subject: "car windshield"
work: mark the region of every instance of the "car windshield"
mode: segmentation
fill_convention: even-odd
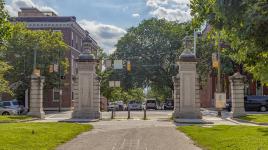
[[[154,100],[147,100],[147,103],[156,103],[156,101]]]
[[[3,106],[11,106],[10,102],[3,102]]]
[[[11,102],[14,104],[12,105],[18,105],[20,104],[16,101]]]

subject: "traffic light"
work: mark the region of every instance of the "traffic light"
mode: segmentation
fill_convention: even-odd
[[[129,61],[127,61],[127,71],[129,71],[130,73],[131,69],[131,62]]]
[[[64,76],[66,75],[62,75],[59,77],[63,80],[65,80],[66,77]]]
[[[49,65],[49,73],[55,72],[54,71],[54,66],[53,65]]]

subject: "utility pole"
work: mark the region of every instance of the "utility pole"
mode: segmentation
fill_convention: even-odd
[[[196,29],[194,29],[194,55],[196,58],[196,48],[197,36]]]
[[[222,92],[221,85],[221,55],[220,50],[221,52],[220,37],[220,31],[218,34],[218,66],[217,81],[217,91],[218,93]]]
[[[59,90],[59,104],[58,108],[59,106],[58,111],[61,112],[61,96],[62,98],[61,94],[62,96],[61,85],[61,67],[60,62],[61,58],[60,51],[59,49],[59,56],[58,65],[59,79],[59,86],[58,84]]]
[[[33,70],[37,69],[36,68],[36,63],[37,51],[35,47],[34,52],[34,59]]]
[[[221,82],[221,54],[220,50],[221,52],[221,48],[220,41],[221,43],[220,38],[220,31],[218,34],[218,49],[217,47],[218,51],[218,66],[217,81],[217,92],[218,94],[222,93]],[[221,111],[222,109],[223,108],[218,108],[218,117],[221,117],[222,115]],[[222,99],[217,100],[219,101]]]

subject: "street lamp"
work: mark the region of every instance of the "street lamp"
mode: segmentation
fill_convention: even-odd
[[[184,49],[190,51],[193,49],[193,41],[191,37],[189,36],[185,36],[183,39],[183,41]]]

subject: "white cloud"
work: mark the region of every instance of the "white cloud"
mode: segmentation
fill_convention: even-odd
[[[191,20],[190,10],[190,6],[189,8],[190,1],[188,0],[146,0],[146,5],[151,8],[151,10],[150,14],[155,17],[162,19],[166,19],[170,21],[186,22],[190,20]]]
[[[140,14],[136,13],[132,14],[132,17],[137,18],[141,17],[140,16]]]
[[[10,16],[17,16],[18,11],[20,11],[20,8],[25,7],[33,7],[37,8],[42,11],[52,11],[56,13],[57,15],[58,13],[53,8],[46,6],[34,3],[32,0],[12,0],[10,4],[9,5],[5,5],[5,7],[8,12]]]
[[[115,45],[117,42],[126,32],[125,30],[119,27],[112,25],[104,24],[94,21],[84,20],[82,20],[78,22],[85,30],[89,31],[90,35],[97,41],[100,46],[100,47],[104,48],[105,52],[110,53],[114,51],[115,49]]]

